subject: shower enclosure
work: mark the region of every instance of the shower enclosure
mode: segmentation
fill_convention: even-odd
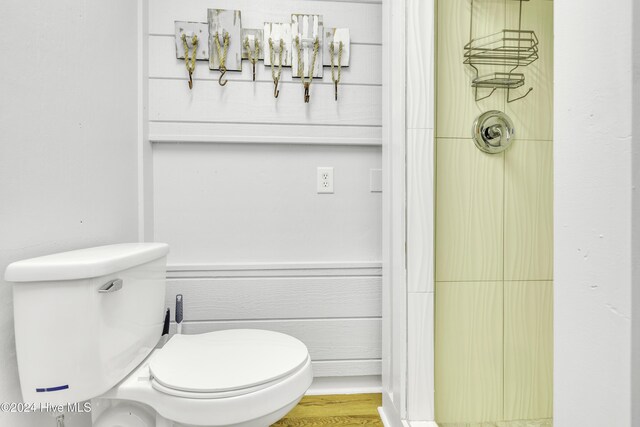
[[[548,0],[437,0],[436,42],[436,111],[435,296],[435,420],[442,426],[487,422],[518,426],[518,420],[530,420],[526,426],[549,425],[552,414],[553,342],[553,178],[552,146],[553,100],[553,2]],[[476,117],[490,110],[503,111],[511,120],[516,131],[509,149],[489,154],[477,149],[470,137],[470,127]],[[465,46],[464,63],[461,59],[461,46]]]
[[[382,412],[391,426],[396,416],[414,426],[479,427],[552,426],[553,407],[553,0],[407,0],[398,5],[387,1],[386,63],[390,62],[385,81],[391,88],[387,93],[385,167],[390,173],[386,189],[386,228],[385,293],[388,318],[383,329],[385,358],[383,374],[385,404]],[[406,245],[405,255],[397,248]],[[404,23],[406,30],[397,32]]]

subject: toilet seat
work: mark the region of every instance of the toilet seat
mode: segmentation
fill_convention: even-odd
[[[196,335],[177,335],[171,338],[164,347],[155,350],[119,384],[95,399],[96,408],[100,407],[100,402],[134,402],[146,405],[157,412],[157,416],[174,423],[197,426],[265,427],[272,424],[285,415],[302,397],[313,381],[313,370],[307,348],[297,339],[275,332],[255,330],[228,330]],[[203,372],[202,368],[211,373],[206,367],[214,359],[206,357],[205,353],[214,353],[214,357],[219,357],[221,352],[216,356],[214,349],[224,347],[213,344],[227,342],[230,346],[228,355],[235,359],[227,368],[231,367],[235,372],[219,369],[222,373],[233,376],[245,374],[246,378],[251,379],[244,371],[238,372],[244,365],[238,359],[250,360],[248,357],[232,357],[234,353],[232,342],[238,342],[262,363],[257,371],[263,374],[247,382],[255,385],[224,383],[220,381],[223,377],[182,381],[176,378],[182,375],[191,377]],[[158,379],[168,384],[192,390],[186,391],[161,384]],[[171,357],[181,357],[174,366],[169,365]],[[291,368],[299,360],[304,360],[298,369]],[[278,377],[278,365],[281,369],[279,373],[289,370],[288,374]],[[205,392],[193,390],[201,385],[203,390],[218,390]],[[199,350],[189,355],[186,349]],[[236,349],[235,355],[247,353]],[[280,363],[285,358],[291,363]],[[269,357],[259,351],[268,351]],[[151,371],[152,364],[155,370],[153,375]],[[268,359],[270,366],[264,366]],[[269,376],[274,378],[264,382]],[[231,385],[236,387],[223,389]]]
[[[305,345],[293,337],[277,332],[262,330],[239,329],[219,331],[195,335],[175,335],[148,361],[152,387],[160,392],[179,397],[201,399],[213,399],[233,397],[255,392],[278,383],[287,377],[294,375],[308,364],[309,355]]]

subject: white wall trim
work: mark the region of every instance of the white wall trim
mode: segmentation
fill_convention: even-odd
[[[424,427],[432,424],[434,417],[434,266],[434,254],[435,156],[434,132],[435,100],[434,91],[435,35],[435,0],[406,0],[407,56],[406,114],[407,118],[406,157],[407,226],[407,374],[406,418],[413,425]]]
[[[148,32],[149,21],[148,16],[148,0],[138,0],[138,93],[137,97],[138,119],[138,134],[137,138],[138,150],[138,241],[153,241],[153,165],[152,146],[149,140],[148,101],[148,80],[149,75],[148,48],[149,41]]]
[[[407,423],[409,427],[438,427],[437,423],[433,421],[409,421]]]
[[[406,421],[401,420],[400,415],[396,410],[395,406],[391,398],[387,392],[383,388],[382,397],[383,405],[377,409],[383,424],[386,427],[410,427]]]
[[[290,276],[307,277],[330,276],[382,276],[382,263],[378,261],[370,262],[309,262],[303,263],[299,262],[281,263],[244,263],[222,264],[170,264],[167,268],[167,278],[171,279],[180,278],[205,278],[228,277],[277,277]]]
[[[224,143],[267,144],[306,145],[373,146],[381,146],[382,142],[380,138],[355,138],[345,137],[341,138],[304,136],[293,137],[281,136],[256,136],[198,135],[150,135],[149,140],[153,143]]]
[[[371,375],[367,376],[333,377],[315,377],[312,384],[305,394],[310,395],[354,394],[381,393],[382,389],[381,382],[381,377],[378,375]],[[314,374],[315,372],[315,365],[314,366]]]
[[[383,186],[383,311],[382,344],[383,406],[381,416],[387,426],[398,427],[402,426],[401,420],[406,417],[407,321],[406,242],[406,159],[405,155],[406,135],[406,0],[384,0],[382,9],[383,71],[382,109],[383,137],[383,168],[385,172]]]

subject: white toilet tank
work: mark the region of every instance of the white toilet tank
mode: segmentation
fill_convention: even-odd
[[[24,402],[62,404],[83,401],[103,394],[130,373],[153,349],[161,336],[164,321],[166,262],[168,245],[161,243],[132,243],[111,245],[66,252],[12,263],[5,271],[5,280],[14,283],[13,292],[15,327],[18,367]]]

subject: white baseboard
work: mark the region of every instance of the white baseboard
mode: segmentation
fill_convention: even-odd
[[[382,393],[381,376],[375,376],[335,377],[318,377],[314,378],[312,385],[307,391],[305,395],[319,395],[342,394],[357,394]]]
[[[393,404],[389,395],[383,392],[383,406],[378,408],[379,415],[383,423],[384,427],[439,427],[434,421],[409,421],[402,419]]]
[[[401,420],[402,427],[438,427],[437,423],[433,421],[411,421]],[[383,407],[378,407],[378,411],[384,426],[387,427],[396,427],[389,419],[384,411]]]
[[[408,425],[402,420],[393,403],[391,398],[387,392],[383,392],[382,398],[383,406],[378,408],[379,414],[384,426],[387,427],[408,427]]]

